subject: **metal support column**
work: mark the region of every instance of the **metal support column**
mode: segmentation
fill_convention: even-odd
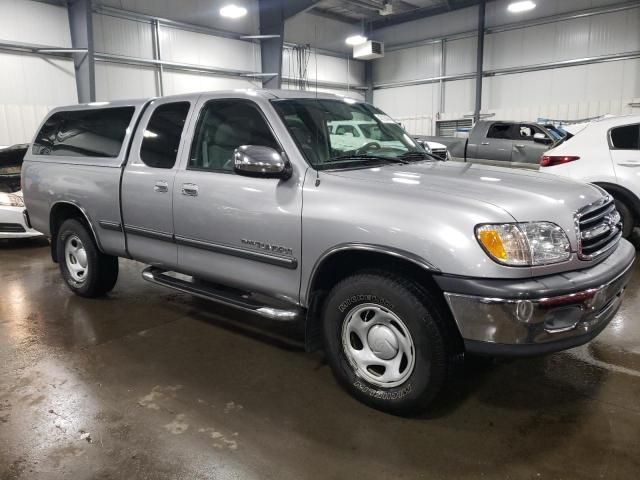
[[[159,96],[164,96],[163,76],[164,70],[162,62],[161,64],[162,59],[160,41],[160,24],[157,19],[152,22],[153,50],[154,60],[158,60],[157,71],[157,91]]]
[[[67,2],[68,8],[68,13],[72,46],[75,49],[86,49],[87,51],[81,53],[77,52],[73,54],[76,83],[78,99],[79,103],[93,102],[96,98],[95,85],[95,54],[93,36],[92,9],[90,0],[70,0]]]
[[[480,119],[480,115],[482,104],[482,93],[483,71],[484,42],[485,30],[485,20],[486,0],[481,0],[479,4],[477,43],[477,63],[475,81],[476,81],[475,96],[474,122],[478,122]]]
[[[364,68],[364,81],[366,89],[365,94],[365,101],[368,103],[373,104],[373,76],[372,67],[373,65],[371,60],[367,60],[369,61],[365,61]]]
[[[281,89],[283,53],[284,23],[283,0],[259,0],[259,9],[260,35],[274,36],[271,38],[265,38],[261,40],[261,65],[263,73],[275,73],[278,74],[263,80],[263,88],[274,89]]]

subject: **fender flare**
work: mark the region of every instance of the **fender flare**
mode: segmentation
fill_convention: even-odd
[[[436,273],[442,271],[430,262],[416,254],[400,249],[376,244],[360,243],[342,243],[334,246],[324,251],[315,262],[313,267],[309,276],[309,281],[306,287],[305,299],[305,303],[309,303],[311,292],[318,273],[322,265],[334,255],[341,252],[350,251],[363,251],[382,254],[407,261],[415,264],[429,272]]]
[[[51,227],[51,219],[54,208],[59,205],[68,205],[73,207],[81,213],[88,226],[89,226],[90,232],[94,240],[99,251],[104,252],[98,236],[91,220],[86,210],[75,202],[66,200],[59,200],[52,204],[49,210],[49,216],[51,239],[51,249],[52,259],[57,262],[56,247],[56,239],[52,237],[54,233]]]

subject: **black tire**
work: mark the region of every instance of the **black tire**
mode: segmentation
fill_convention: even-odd
[[[56,242],[58,261],[63,278],[71,291],[80,296],[91,298],[102,296],[113,289],[117,281],[119,268],[117,257],[104,254],[99,251],[92,235],[88,230],[84,223],[75,219],[70,219],[63,222],[58,231]],[[67,261],[65,247],[67,240],[75,238],[79,239],[86,254],[86,269],[82,278],[78,279],[71,273]]]
[[[349,277],[339,283],[330,291],[324,306],[323,333],[328,362],[338,382],[355,398],[374,408],[397,415],[411,415],[425,410],[441,390],[453,365],[456,346],[449,324],[450,319],[442,301],[413,282],[385,272],[365,272]],[[364,319],[368,314],[359,314],[357,310],[369,308],[363,304],[377,305],[390,312],[402,321],[409,333],[415,350],[412,370],[401,383],[388,388],[371,382],[367,376],[371,377],[372,373],[357,369],[349,359],[348,346],[343,348],[343,338],[355,349],[362,340],[352,334],[343,336],[343,326],[347,332],[355,313]],[[372,327],[367,327],[367,337],[371,337]],[[375,353],[375,346],[369,352]]]
[[[636,219],[632,209],[623,199],[618,198],[614,198],[616,208],[620,215],[622,220],[623,226],[623,237],[628,238],[630,237],[636,225]]]

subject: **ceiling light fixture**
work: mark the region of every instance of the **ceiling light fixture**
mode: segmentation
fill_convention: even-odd
[[[224,17],[229,18],[235,19],[243,17],[247,14],[247,9],[243,7],[232,4],[223,6],[220,10],[220,15]]]
[[[367,37],[357,34],[359,35],[354,35],[349,37],[345,39],[346,44],[353,46],[355,46],[360,45],[368,41]]]
[[[508,11],[512,13],[518,13],[528,11],[533,9],[536,7],[536,3],[529,0],[524,1],[511,2],[508,6]]]

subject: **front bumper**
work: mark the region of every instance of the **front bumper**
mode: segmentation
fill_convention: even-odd
[[[614,252],[607,258],[595,266],[587,269],[543,277],[518,280],[497,280],[475,279],[440,276],[435,278],[443,291],[465,343],[466,350],[472,353],[499,356],[522,356],[543,354],[575,347],[591,340],[604,329],[619,309],[625,289],[630,278],[636,250],[628,241],[622,240]]]
[[[31,228],[26,211],[25,207],[4,206],[0,206],[0,239],[11,239],[36,237],[42,235],[41,233]]]

